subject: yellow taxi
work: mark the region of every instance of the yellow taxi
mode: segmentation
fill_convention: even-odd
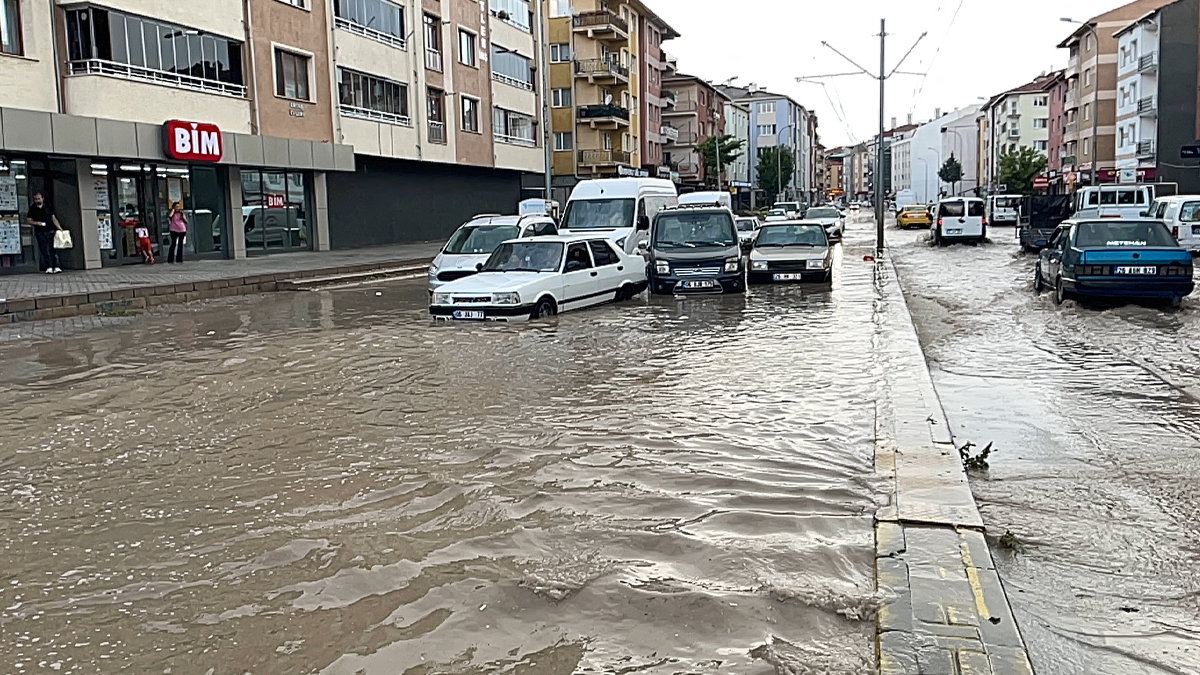
[[[914,204],[903,207],[896,217],[897,226],[903,229],[907,229],[913,227],[925,227],[927,228],[932,226],[932,218],[928,206],[920,204]]]

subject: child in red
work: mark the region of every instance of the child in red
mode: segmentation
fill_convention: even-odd
[[[153,256],[152,245],[148,228],[141,226],[135,227],[135,234],[137,239],[139,252],[143,253],[144,262],[151,264],[155,264],[155,260]]]

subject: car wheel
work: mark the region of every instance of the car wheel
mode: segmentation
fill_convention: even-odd
[[[944,245],[941,237],[940,228],[935,228],[932,233],[932,239],[933,245],[938,246]]]
[[[1056,278],[1054,300],[1056,305],[1061,305],[1068,297],[1061,275]]]
[[[555,303],[548,298],[544,298],[536,304],[531,314],[531,319],[534,320],[551,317],[557,315],[557,309]]]
[[[615,302],[623,302],[632,299],[635,294],[634,288],[628,284],[625,284],[618,288],[615,295]]]
[[[1040,295],[1045,289],[1045,285],[1041,273],[1040,262],[1035,268],[1035,277],[1033,286],[1035,293]]]
[[[831,283],[833,278],[832,270],[827,270],[823,278],[823,283]]]

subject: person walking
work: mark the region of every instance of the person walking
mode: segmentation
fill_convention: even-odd
[[[27,214],[27,221],[33,230],[40,254],[40,269],[47,274],[56,274],[62,272],[57,251],[54,246],[55,232],[63,229],[56,217],[52,207],[48,204],[42,191],[36,191]]]
[[[170,245],[168,263],[183,263],[184,246],[186,239],[188,221],[184,213],[180,202],[175,202],[172,206],[168,218],[169,223]]]

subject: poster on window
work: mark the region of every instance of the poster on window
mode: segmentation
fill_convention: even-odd
[[[97,215],[98,223],[98,232],[99,248],[102,250],[110,250],[114,248],[114,242],[112,220],[111,214],[105,213]]]
[[[182,203],[182,181],[178,178],[169,178],[167,182],[168,186],[168,199],[171,206]]]
[[[108,182],[106,178],[93,178],[93,189],[96,205],[98,210],[108,210],[111,208],[110,203],[108,186]]]
[[[0,176],[0,211],[5,211],[16,212],[19,208],[17,198],[17,183],[15,177],[9,176]]]
[[[20,221],[18,216],[14,215],[0,215],[0,255],[20,255],[22,251],[20,232]]]

